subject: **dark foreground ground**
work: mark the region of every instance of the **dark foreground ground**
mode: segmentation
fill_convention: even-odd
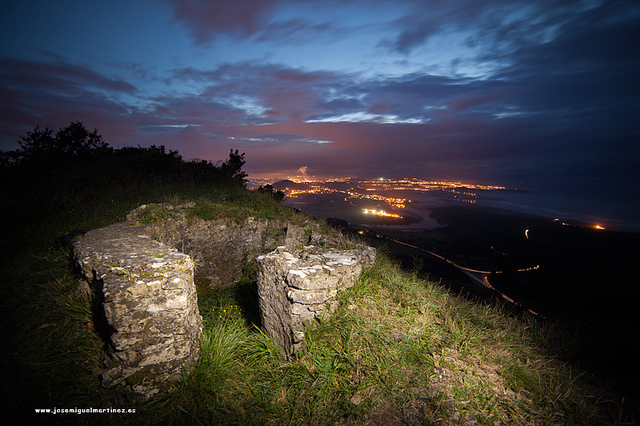
[[[515,301],[514,310],[533,309],[542,321],[557,321],[568,327],[570,336],[577,341],[573,360],[587,365],[590,370],[608,375],[629,393],[640,393],[640,367],[636,364],[637,354],[635,348],[640,340],[640,322],[639,295],[640,273],[636,266],[640,255],[640,234],[597,229],[585,224],[567,222],[480,206],[447,206],[433,209],[432,215],[442,226],[434,229],[403,231],[389,226],[359,229],[375,244],[386,247],[407,267],[436,280],[440,279],[455,291],[486,299],[493,296],[469,284],[468,279],[458,270],[421,250],[394,243],[394,239],[437,253],[463,267],[492,272],[488,278],[494,288]]]

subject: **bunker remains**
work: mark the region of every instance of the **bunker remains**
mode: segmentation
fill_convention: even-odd
[[[185,210],[190,207],[159,204],[141,206],[127,215],[127,221],[91,231],[73,244],[77,265],[91,284],[99,303],[95,307],[97,322],[107,347],[101,376],[103,387],[110,388],[121,384],[147,399],[167,389],[180,377],[181,370],[190,368],[198,358],[203,329],[197,302],[193,256],[198,260],[198,273],[206,276],[210,289],[235,285],[242,274],[243,261],[256,261],[258,266],[257,284],[261,321],[266,333],[290,356],[304,344],[304,326],[316,317],[333,311],[337,305],[336,297],[339,291],[353,285],[365,267],[371,266],[375,260],[375,250],[370,247],[339,251],[335,238],[320,233],[317,223],[294,224],[249,218],[240,223],[226,219],[206,220],[186,217]],[[144,216],[156,218],[149,224],[140,219]]]
[[[138,394],[148,398],[162,391],[179,378],[182,369],[191,367],[199,355],[202,332],[202,319],[199,313],[194,282],[194,266],[190,257],[149,238],[145,233],[145,227],[127,223],[120,223],[91,231],[74,244],[74,253],[78,266],[91,285],[100,303],[96,313],[107,348],[104,359],[104,368],[101,374],[102,386],[110,388],[120,384],[125,384]]]

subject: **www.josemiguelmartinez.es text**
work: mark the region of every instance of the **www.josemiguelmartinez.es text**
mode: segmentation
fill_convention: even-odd
[[[74,408],[36,408],[35,411],[36,414],[136,414],[136,408],[80,408],[76,407]]]

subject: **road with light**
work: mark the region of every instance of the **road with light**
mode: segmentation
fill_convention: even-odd
[[[387,238],[392,242],[428,253],[428,254],[444,261],[456,268],[470,278],[471,282],[477,286],[482,292],[490,291],[495,293],[508,302],[520,307],[537,316],[543,316],[538,313],[524,306],[520,303],[514,300],[498,290],[489,283],[489,278],[492,273],[501,273],[501,271],[494,272],[490,271],[485,271],[473,269],[461,266],[450,260],[438,254],[420,247],[392,238]],[[520,269],[517,271],[524,271],[536,269],[540,267],[538,266],[530,268]]]

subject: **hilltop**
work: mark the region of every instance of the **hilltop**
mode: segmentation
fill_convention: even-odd
[[[80,153],[56,153],[57,162],[48,157],[10,162],[2,166],[3,177],[15,186],[2,188],[2,229],[5,243],[2,253],[2,347],[2,381],[11,394],[2,399],[5,410],[41,422],[51,422],[52,416],[34,413],[34,408],[135,408],[135,414],[73,414],[54,417],[60,423],[123,424],[519,424],[590,424],[631,422],[639,416],[628,395],[619,393],[610,381],[571,361],[576,348],[571,335],[558,323],[544,323],[526,314],[510,311],[502,305],[460,297],[438,283],[406,270],[384,251],[353,287],[341,294],[335,314],[318,319],[305,334],[306,348],[290,360],[261,332],[250,300],[255,282],[255,267],[247,262],[242,278],[231,288],[199,292],[198,305],[205,324],[201,358],[172,392],[143,403],[120,389],[102,390],[97,377],[104,345],[94,327],[92,307],[94,295],[86,291],[67,251],[51,244],[70,230],[91,230],[124,220],[126,213],[144,203],[191,204],[208,217],[253,217],[295,222],[313,219],[279,203],[270,193],[244,189],[244,155],[232,150],[228,159],[220,163],[182,160],[178,153],[160,147],[113,150],[105,147]],[[350,238],[317,221],[318,226],[346,241]]]

